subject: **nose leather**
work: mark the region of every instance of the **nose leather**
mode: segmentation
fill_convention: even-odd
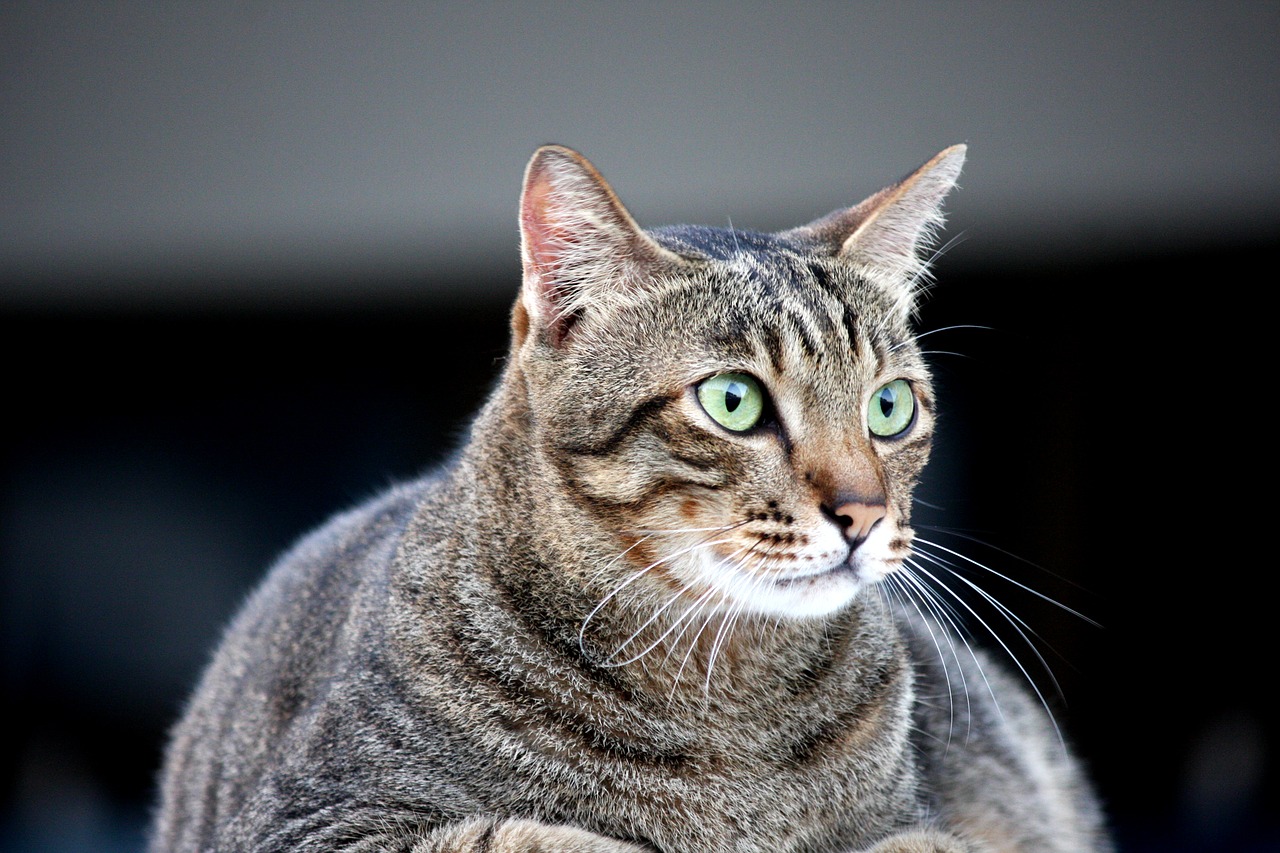
[[[850,502],[841,505],[834,510],[834,515],[838,518],[848,519],[848,523],[843,532],[847,539],[856,543],[864,539],[870,534],[876,523],[880,521],[886,514],[886,508],[883,504],[856,502]]]

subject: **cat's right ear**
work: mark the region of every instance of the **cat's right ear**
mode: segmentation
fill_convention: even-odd
[[[927,251],[943,221],[942,206],[944,199],[954,187],[965,158],[966,146],[961,144],[945,149],[897,183],[874,194],[856,206],[837,211],[808,225],[785,232],[786,236],[845,260],[870,273],[891,290],[904,310],[911,310],[918,285],[928,270]]]
[[[554,347],[562,347],[587,308],[619,300],[665,265],[681,263],[681,258],[658,245],[635,222],[602,176],[585,157],[566,147],[548,145],[535,152],[526,170],[520,210],[524,282],[514,321],[517,348],[531,330],[541,332]]]

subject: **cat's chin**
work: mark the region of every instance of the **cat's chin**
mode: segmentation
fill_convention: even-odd
[[[721,585],[722,593],[727,600],[722,606],[726,611],[745,611],[767,616],[799,619],[818,618],[830,615],[843,609],[868,585],[860,568],[850,562],[845,562],[823,571],[774,576],[744,584],[732,583]]]
[[[769,615],[786,616],[801,619],[827,616],[847,607],[866,585],[859,571],[852,565],[845,563],[823,573],[778,579],[765,591],[773,607],[761,611]]]

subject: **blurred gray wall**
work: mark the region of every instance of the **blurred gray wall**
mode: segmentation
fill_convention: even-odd
[[[384,283],[434,270],[442,284],[473,268],[515,270],[515,205],[522,166],[535,146],[552,140],[579,148],[602,169],[643,224],[692,220],[760,229],[787,226],[855,201],[955,141],[972,146],[950,233],[964,232],[964,255],[985,262],[1064,249],[1085,254],[1143,243],[1156,248],[1276,231],[1280,6],[1274,3],[540,3],[9,3],[0,6],[0,305],[130,299],[165,301],[341,297],[354,272],[381,271]],[[225,284],[187,293],[191,281],[216,279]]]

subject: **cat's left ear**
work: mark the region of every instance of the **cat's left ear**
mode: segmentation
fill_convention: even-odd
[[[898,291],[901,301],[909,305],[916,286],[928,268],[926,253],[932,245],[936,232],[943,222],[942,205],[944,198],[954,187],[965,158],[966,146],[962,144],[945,149],[897,183],[880,191],[853,207],[836,211],[808,225],[788,231],[785,235],[849,261]]]
[[[569,148],[549,144],[536,151],[527,167],[521,203],[521,225],[524,284],[515,319],[517,347],[532,328],[545,333],[548,341],[557,348],[563,346],[586,311],[626,299],[630,293],[659,278],[663,271],[684,262],[680,257],[660,246],[638,226],[604,179],[586,158]]]

